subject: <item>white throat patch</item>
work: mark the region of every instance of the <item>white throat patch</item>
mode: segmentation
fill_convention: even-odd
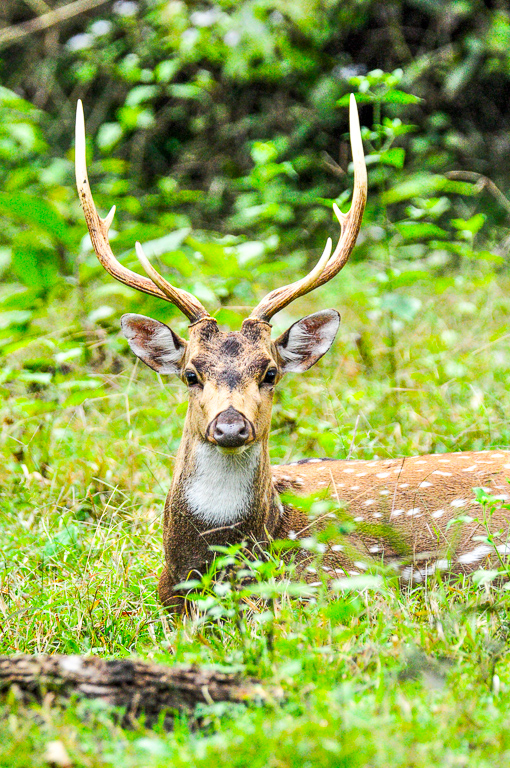
[[[255,474],[260,460],[261,448],[259,443],[248,447],[244,452],[235,454],[223,454],[213,445],[206,443],[199,443],[195,455],[195,466],[192,475],[188,478],[185,490],[185,497],[191,513],[208,525],[220,527],[238,522],[248,515],[253,502]]]

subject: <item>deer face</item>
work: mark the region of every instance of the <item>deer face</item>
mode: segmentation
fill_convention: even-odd
[[[216,446],[223,452],[240,452],[253,443],[268,438],[274,388],[284,373],[305,371],[316,363],[329,349],[334,340],[339,324],[339,314],[334,310],[326,310],[306,317],[293,325],[275,341],[270,340],[271,327],[268,323],[255,319],[246,319],[239,332],[222,332],[213,318],[206,318],[190,326],[188,342],[178,336],[166,325],[141,315],[129,314],[122,317],[122,329],[133,352],[147,365],[161,374],[176,374],[187,384],[189,395],[188,424],[199,438]]]
[[[132,271],[117,261],[111,249],[108,234],[115,211],[115,206],[104,219],[99,216],[91,192],[87,175],[85,129],[82,105],[78,102],[76,128],[76,181],[92,244],[100,262],[115,279],[142,292],[173,303],[191,321],[188,343],[162,323],[139,315],[125,315],[122,320],[123,331],[133,351],[147,365],[162,374],[177,374],[188,385],[190,400],[187,423],[195,437],[224,451],[239,451],[268,436],[274,386],[284,373],[304,371],[311,367],[332,345],[339,323],[339,314],[334,310],[326,310],[306,317],[293,325],[275,341],[271,341],[269,320],[293,301],[329,281],[344,267],[355,244],[360,227],[367,196],[367,177],[359,121],[355,99],[351,93],[350,106],[351,145],[353,154],[354,182],[352,204],[348,213],[342,213],[334,203],[333,209],[341,227],[340,236],[334,249],[329,237],[318,263],[307,275],[290,284],[273,290],[260,301],[238,332],[226,333],[219,329],[215,320],[196,297],[168,282],[151,264],[138,242],[134,248],[147,277]]]

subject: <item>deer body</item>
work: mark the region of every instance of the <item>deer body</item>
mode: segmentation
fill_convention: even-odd
[[[404,581],[421,581],[436,570],[467,573],[480,567],[484,561],[510,554],[510,514],[504,505],[510,500],[510,451],[486,451],[428,455],[384,460],[337,461],[312,459],[285,466],[273,467],[273,479],[278,489],[306,495],[324,489],[343,505],[356,528],[347,538],[349,545],[335,552],[335,567],[352,575],[367,567],[367,559],[381,560],[395,568]],[[475,497],[473,488],[481,488],[494,498],[494,507],[489,516]],[[494,547],[486,542],[489,531],[495,536]],[[345,550],[360,554],[355,563]]]
[[[170,607],[179,607],[174,586],[205,571],[212,561],[214,547],[246,542],[256,550],[265,549],[271,540],[308,538],[338,518],[334,511],[311,520],[301,511],[282,504],[278,495],[283,491],[305,496],[324,491],[346,509],[341,518],[354,524],[351,532],[340,538],[333,538],[322,555],[320,567],[326,579],[362,573],[372,560],[390,566],[405,582],[420,582],[437,571],[469,573],[486,563],[510,554],[510,516],[504,506],[510,499],[510,451],[470,452],[367,461],[313,459],[287,465],[269,467],[267,444],[240,462],[235,455],[225,456],[218,462],[209,455],[206,460],[210,495],[204,494],[200,505],[192,506],[194,481],[202,488],[201,448],[192,454],[184,440],[181,447],[186,457],[187,472],[176,472],[165,509],[164,530],[165,567],[159,585],[161,602]],[[313,556],[301,550],[297,555],[297,573],[307,581],[315,583],[318,579]],[[481,487],[496,500],[492,514],[488,518],[473,492],[474,487]],[[497,536],[492,544],[486,543],[489,531]]]
[[[307,371],[327,352],[335,338],[340,319],[337,310],[325,310],[301,319],[274,341],[271,337],[271,317],[291,302],[333,278],[345,265],[356,241],[366,200],[367,180],[356,104],[351,96],[351,140],[355,176],[352,206],[346,215],[333,206],[342,230],[335,250],[329,238],[320,261],[305,278],[268,293],[236,332],[225,332],[194,296],[169,284],[151,265],[138,242],[135,249],[147,277],[134,273],[115,260],[107,237],[115,209],[103,220],[98,216],[90,190],[85,161],[85,135],[81,103],[78,108],[76,139],[76,180],[91,239],[99,260],[112,276],[131,287],[175,304],[190,320],[187,342],[159,321],[139,315],[124,315],[120,324],[134,354],[160,374],[176,374],[188,387],[189,405],[164,517],[165,564],[159,586],[161,601],[170,608],[182,609],[183,601],[174,586],[206,570],[215,554],[211,547],[245,542],[258,553],[274,539],[309,537],[313,532],[331,526],[334,510],[312,521],[300,510],[281,504],[282,490],[306,496],[321,490],[343,505],[344,530],[326,546],[320,566],[325,577],[361,573],[370,557],[392,566],[404,580],[420,581],[435,570],[468,571],[478,567],[487,558],[504,557],[510,550],[507,540],[510,519],[504,503],[510,495],[506,478],[510,475],[510,451],[434,455],[378,461],[309,460],[280,467],[270,467],[268,446],[274,388],[286,373]],[[298,574],[310,581],[320,580],[305,548],[297,553]],[[486,520],[485,511],[472,494],[475,487],[482,487],[497,500]]]

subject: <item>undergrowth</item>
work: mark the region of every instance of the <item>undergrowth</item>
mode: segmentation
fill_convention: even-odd
[[[67,294],[52,295],[53,317],[43,306],[23,335],[18,331],[2,342],[5,360],[1,388],[0,653],[90,653],[110,657],[137,656],[166,664],[200,663],[259,677],[267,697],[244,707],[221,704],[202,707],[203,728],[193,732],[182,718],[170,734],[159,727],[124,730],[108,710],[86,701],[60,707],[49,696],[41,706],[24,706],[11,694],[0,703],[0,765],[11,768],[44,765],[47,743],[60,739],[75,766],[203,766],[215,763],[232,766],[507,766],[510,758],[508,633],[510,626],[510,593],[496,580],[469,577],[402,589],[396,581],[380,579],[344,585],[331,593],[320,587],[306,597],[281,588],[265,564],[256,589],[248,590],[243,605],[231,588],[210,586],[200,617],[176,623],[157,605],[156,580],[162,565],[162,511],[185,411],[185,389],[175,378],[164,381],[132,359],[116,331],[119,313],[127,309],[124,293],[112,298],[113,317],[90,319],[94,306],[84,307],[78,290],[70,286]],[[395,322],[391,351],[377,298],[380,291],[370,263],[351,265],[338,280],[292,310],[303,314],[329,305],[340,309],[343,317],[339,340],[326,358],[308,374],[284,379],[275,400],[271,453],[275,464],[313,455],[363,459],[433,452],[509,448],[507,381],[510,373],[507,321],[509,277],[479,263],[465,263],[454,275],[435,275],[433,295],[426,276],[412,285],[421,310],[408,322]],[[283,312],[277,323],[282,329],[297,317]],[[13,302],[12,285],[2,302]],[[145,311],[158,314],[149,299]]]

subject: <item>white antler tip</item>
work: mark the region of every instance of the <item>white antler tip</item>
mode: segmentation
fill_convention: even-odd
[[[347,219],[347,214],[345,214],[341,211],[336,203],[333,203],[333,210],[339,222],[342,226],[344,225]]]
[[[86,153],[85,125],[83,107],[81,100],[77,101],[75,140],[75,168],[77,185],[79,190],[87,183]]]
[[[110,228],[114,218],[116,210],[116,207],[117,206],[113,205],[106,217],[102,220],[107,230]]]
[[[152,270],[152,266],[149,261],[149,260],[143,250],[141,243],[138,241],[136,241],[135,246],[136,254],[145,271]]]

